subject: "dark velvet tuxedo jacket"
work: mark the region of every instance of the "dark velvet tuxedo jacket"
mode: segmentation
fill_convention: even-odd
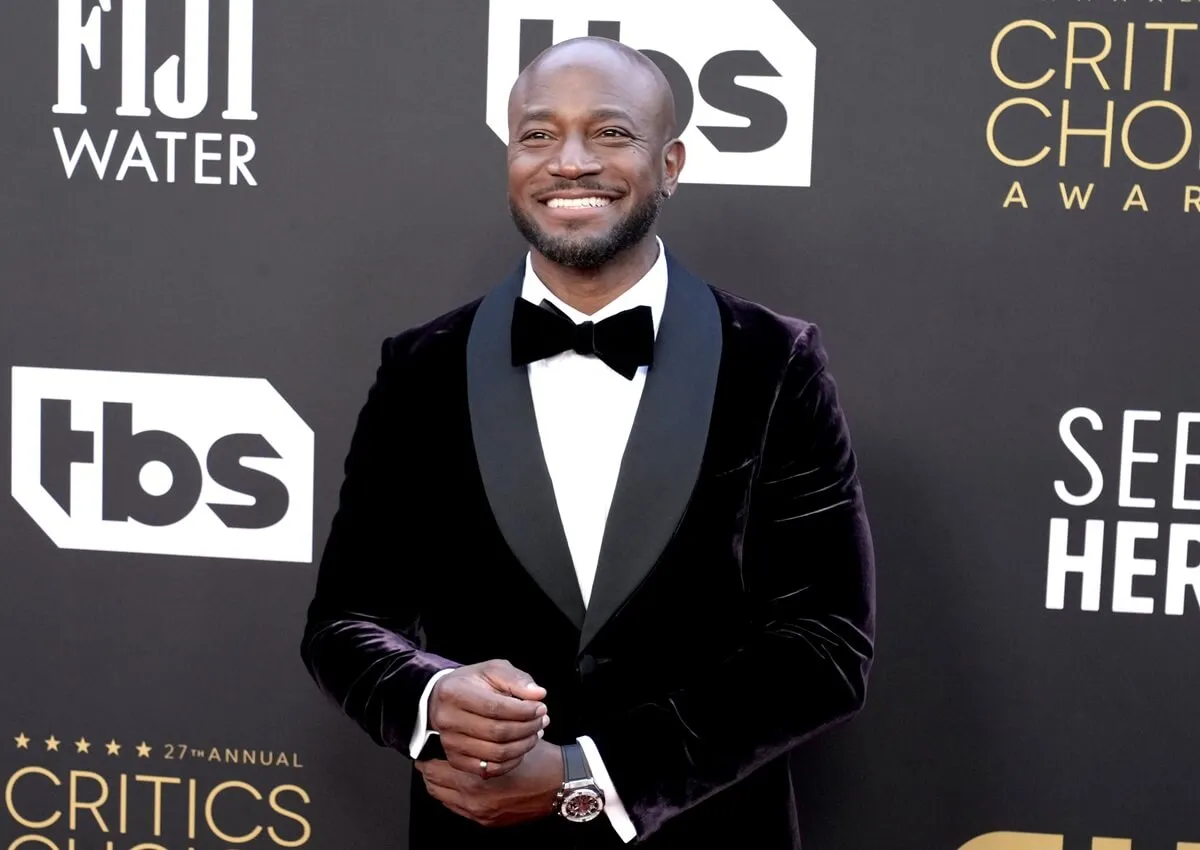
[[[484,298],[385,342],[377,376],[358,421],[302,644],[302,658],[320,687],[379,744],[407,753],[420,695],[433,673],[446,667],[502,657],[529,674],[548,691],[549,741],[563,743],[591,735],[646,848],[749,847],[766,850],[800,847],[799,830],[787,755],[794,746],[861,708],[873,652],[873,554],[851,444],[816,328],[707,286],[670,257],[668,293],[649,372],[620,471],[589,604],[585,611],[542,453],[526,370],[510,365],[511,311],[523,283],[520,270]],[[456,846],[532,850],[623,847],[605,814],[582,826],[554,816],[516,827],[487,829],[453,814],[430,796],[414,770],[409,846],[415,850]]]

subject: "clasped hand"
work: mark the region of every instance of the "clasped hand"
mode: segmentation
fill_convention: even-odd
[[[531,677],[505,661],[491,661],[456,669],[439,680],[430,695],[429,726],[439,734],[447,759],[416,763],[430,794],[456,813],[486,826],[508,825],[549,815],[564,776],[560,748],[542,740],[541,733],[550,721],[543,700],[547,694]]]

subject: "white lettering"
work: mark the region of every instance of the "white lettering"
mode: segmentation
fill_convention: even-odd
[[[82,21],[82,0],[59,0],[58,55],[58,99],[51,111],[56,114],[86,114],[87,110],[82,101],[82,52],[86,52],[92,69],[97,71],[101,66],[101,27],[100,14],[111,10],[111,0],[101,0],[100,5],[91,9],[86,22]]]
[[[103,180],[118,134],[117,130],[110,131],[106,147],[102,157],[98,152],[87,130],[83,130],[80,140],[76,145],[72,154],[68,155],[61,128],[55,127],[54,133],[67,178],[71,178],[85,149],[88,154],[99,178]]]
[[[176,142],[187,138],[188,133],[173,131],[162,131],[155,134],[156,138],[167,141],[167,183],[175,183],[176,165]]]
[[[1177,510],[1200,510],[1200,499],[1186,499],[1186,475],[1188,466],[1200,465],[1200,454],[1188,454],[1190,426],[1200,422],[1200,413],[1181,412],[1178,416],[1176,442],[1172,507]]]
[[[1121,454],[1118,504],[1123,507],[1155,508],[1155,499],[1151,497],[1132,497],[1131,492],[1132,467],[1134,463],[1154,463],[1158,461],[1158,453],[1134,451],[1135,425],[1140,421],[1157,421],[1161,419],[1161,412],[1155,411],[1126,410],[1124,414]]]
[[[1153,599],[1133,595],[1133,580],[1135,576],[1154,576],[1157,567],[1156,560],[1135,557],[1136,541],[1143,539],[1158,539],[1158,523],[1147,522],[1121,521],[1117,523],[1114,562],[1114,577],[1112,611],[1120,613],[1152,614],[1155,608]]]
[[[253,67],[254,0],[230,0],[229,9],[228,92],[228,107],[221,115],[228,120],[257,120],[257,113],[252,109]]]
[[[1168,615],[1180,615],[1184,613],[1187,589],[1191,588],[1194,597],[1200,603],[1200,556],[1194,563],[1188,564],[1188,558],[1192,544],[1200,544],[1200,524],[1181,524],[1173,524],[1170,530],[1166,585],[1166,593],[1164,609]]]
[[[205,151],[205,143],[211,141],[221,141],[221,134],[211,133],[196,133],[195,138],[195,184],[200,185],[220,185],[222,181],[219,176],[208,176],[204,174],[204,161],[220,161],[221,157],[219,152]]]
[[[1086,419],[1095,431],[1100,431],[1103,427],[1101,419],[1095,411],[1084,407],[1078,407],[1069,411],[1060,419],[1059,432],[1062,442],[1088,472],[1091,478],[1091,488],[1081,496],[1075,496],[1068,491],[1064,481],[1058,479],[1054,483],[1056,494],[1065,503],[1074,506],[1087,505],[1099,497],[1103,488],[1103,476],[1099,466],[1094,459],[1078,441],[1070,429],[1077,419]]]
[[[209,0],[187,0],[185,8],[185,52],[186,59],[181,97],[180,92],[181,84],[179,70],[181,59],[177,54],[170,56],[154,73],[154,99],[159,111],[168,117],[180,120],[194,118],[202,112],[208,102],[209,12]]]
[[[116,177],[116,181],[123,181],[129,168],[134,167],[143,168],[146,172],[150,182],[158,182],[158,178],[140,133],[135,131],[134,135]]]
[[[230,164],[229,181],[230,185],[237,185],[239,172],[250,186],[258,186],[257,182],[247,167],[249,162],[253,159],[256,149],[254,141],[251,137],[241,134],[232,134],[230,138]]]
[[[1065,518],[1052,518],[1050,524],[1050,534],[1047,582],[1045,605],[1048,609],[1063,610],[1065,602],[1065,586],[1067,574],[1073,572],[1082,574],[1081,610],[1098,611],[1100,606],[1104,524],[1103,520],[1088,520],[1085,524],[1085,542],[1083,555],[1070,555],[1067,551],[1069,520]]]
[[[122,117],[146,117],[152,114],[146,103],[146,0],[124,0],[122,8],[122,102],[115,112]]]

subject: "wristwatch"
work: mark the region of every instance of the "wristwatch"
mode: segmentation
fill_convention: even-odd
[[[564,781],[558,793],[555,804],[555,811],[569,821],[579,823],[590,821],[599,815],[604,809],[604,793],[593,781],[582,747],[577,742],[561,746],[564,768]]]

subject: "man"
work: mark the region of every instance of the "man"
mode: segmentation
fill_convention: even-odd
[[[415,761],[409,847],[604,848],[631,842],[661,850],[750,842],[757,850],[800,847],[787,754],[795,745],[861,708],[873,650],[873,553],[851,446],[816,328],[706,286],[666,253],[654,230],[659,208],[675,189],[685,160],[667,80],[645,56],[613,41],[584,37],[552,46],[524,71],[511,92],[508,162],[510,212],[532,248],[524,265],[486,297],[385,342],[376,380],[358,420],[303,642],[302,657],[316,681],[379,744],[407,752]]]

